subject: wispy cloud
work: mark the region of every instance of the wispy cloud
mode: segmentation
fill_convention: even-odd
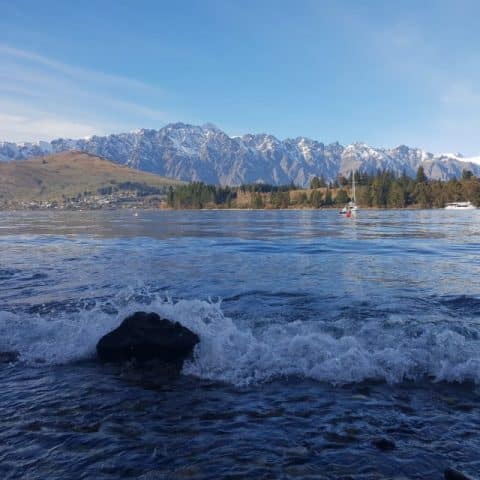
[[[140,89],[151,94],[159,95],[163,92],[157,88],[140,81],[123,76],[113,75],[76,66],[69,65],[48,57],[0,43],[0,56],[9,57],[18,60],[24,60],[31,64],[35,64],[56,72],[76,80],[84,81],[86,80],[104,84],[105,86],[117,85],[131,88]]]
[[[114,75],[64,63],[49,57],[0,43],[0,62],[2,66],[0,73],[0,140],[21,141],[29,141],[62,137],[76,137],[121,130],[130,130],[139,126],[160,125],[171,119],[159,106],[166,94],[160,89],[139,80],[119,75]]]
[[[105,133],[97,127],[90,125],[74,122],[64,119],[51,117],[50,114],[43,112],[36,112],[26,116],[18,115],[0,114],[0,130],[5,137],[19,142],[25,139],[48,139],[56,137],[76,138],[89,136],[95,134],[101,134]]]

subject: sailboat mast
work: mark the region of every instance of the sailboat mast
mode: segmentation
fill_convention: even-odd
[[[353,202],[356,202],[355,187],[355,173],[356,172],[352,171],[352,182],[353,198]]]

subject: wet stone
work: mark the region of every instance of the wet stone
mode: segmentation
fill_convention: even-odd
[[[97,355],[103,362],[125,362],[134,360],[140,362],[160,361],[180,369],[185,359],[191,356],[194,347],[199,341],[199,337],[194,333],[177,322],[161,318],[157,313],[136,312],[124,320],[120,326],[100,339],[97,345]]]
[[[372,444],[378,449],[382,451],[389,451],[394,450],[396,446],[394,441],[387,438],[377,438],[372,441]]]
[[[463,403],[455,406],[456,410],[464,412],[471,412],[473,409],[474,411],[475,406],[471,404],[467,404]]]
[[[95,433],[99,431],[101,425],[100,422],[96,422],[91,424],[75,425],[73,426],[72,430],[79,433]]]
[[[457,470],[451,468],[447,468],[444,472],[444,479],[447,480],[474,480],[473,478]]]
[[[17,361],[20,354],[16,351],[6,351],[4,352],[0,352],[0,363],[12,363]]]
[[[41,422],[37,421],[33,421],[33,422],[28,423],[25,428],[28,431],[32,431],[32,432],[41,430],[42,426]]]

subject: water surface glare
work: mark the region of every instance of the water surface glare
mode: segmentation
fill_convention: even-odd
[[[442,478],[445,467],[455,467],[472,475],[480,475],[480,211],[378,211],[362,211],[355,220],[345,219],[333,211],[141,211],[136,217],[129,211],[63,212],[0,212],[0,351],[19,351],[20,362],[0,365],[0,479],[321,478],[327,479]],[[99,366],[95,361],[95,343],[129,313],[138,310],[154,310],[194,330],[201,338],[193,359],[184,366],[182,377],[174,378],[125,366]],[[381,437],[392,441],[396,447],[384,452],[374,444]]]

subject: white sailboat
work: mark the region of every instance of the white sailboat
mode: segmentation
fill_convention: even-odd
[[[355,182],[355,175],[353,171],[352,172],[352,198],[350,202],[342,208],[342,209],[339,213],[348,217],[351,217],[352,215],[356,215],[357,211],[358,211],[358,207],[356,203]]]

